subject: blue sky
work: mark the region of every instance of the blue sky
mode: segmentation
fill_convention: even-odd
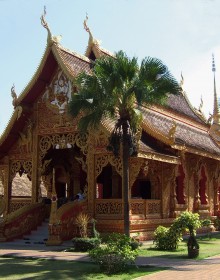
[[[20,94],[35,72],[43,54],[46,45],[47,33],[40,23],[40,17],[43,12],[44,5],[46,5],[47,13],[46,18],[53,35],[62,35],[61,45],[84,55],[88,40],[88,35],[83,28],[83,22],[87,12],[89,17],[88,24],[95,38],[101,40],[103,47],[113,52],[123,49],[130,56],[137,56],[140,60],[146,56],[159,57],[168,67],[175,77],[180,80],[182,71],[184,79],[184,88],[193,106],[199,107],[201,95],[203,96],[205,113],[212,112],[213,102],[213,74],[211,70],[211,55],[215,53],[217,90],[220,96],[219,86],[220,82],[220,0],[214,0],[43,0],[0,0],[0,36],[1,40],[0,49],[0,133],[2,132],[13,111],[10,88],[15,84],[17,94]]]

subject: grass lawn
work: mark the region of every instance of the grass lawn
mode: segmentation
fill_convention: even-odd
[[[176,258],[180,258],[182,259],[187,258],[187,240],[183,240],[180,244],[177,250],[175,251],[163,251],[155,249],[153,245],[145,245],[141,247],[140,248],[139,254],[140,256],[153,257],[161,257]],[[212,256],[220,254],[220,233],[217,234],[208,236],[209,235],[198,237],[197,238],[198,242],[200,246],[200,250],[199,257],[196,259],[203,259]]]
[[[129,269],[126,273],[108,276],[100,272],[99,267],[92,263],[81,262],[65,261],[52,260],[40,259],[34,259],[7,257],[0,257],[0,279],[8,279],[12,280],[23,279],[37,279],[35,280],[46,279],[48,280],[53,279],[66,279],[64,280],[72,279],[85,280],[96,279],[127,280],[131,279],[163,270],[163,268],[159,268],[153,267],[148,266],[139,268],[133,267]]]

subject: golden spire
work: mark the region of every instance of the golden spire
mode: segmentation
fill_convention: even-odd
[[[213,123],[220,124],[220,118],[219,109],[218,100],[216,88],[215,74],[216,70],[214,56],[214,54],[212,54],[212,70],[214,74],[214,100],[213,117]]]

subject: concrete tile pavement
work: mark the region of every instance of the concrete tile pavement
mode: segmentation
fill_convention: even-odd
[[[161,267],[166,267],[170,269],[163,271],[146,276],[143,276],[137,279],[140,280],[161,280],[159,279],[168,280],[173,280],[171,279],[180,280],[185,279],[196,280],[215,280],[220,279],[220,255],[217,256],[198,261],[196,260],[188,260],[190,259],[182,260],[153,257],[138,257],[136,261],[137,265],[149,265]],[[63,246],[56,247],[52,246],[47,247],[43,244],[26,246],[17,244],[17,246],[12,242],[10,243],[0,243],[0,255],[3,256],[29,257],[36,258],[44,258],[56,260],[79,261],[90,261],[88,254],[84,253],[72,252],[68,252],[62,251],[66,248],[70,247],[70,245],[64,243]]]
[[[204,260],[179,260],[163,258],[147,258],[141,257],[136,260],[139,265],[150,265],[162,267],[167,267],[170,269],[152,274],[148,276],[143,276],[137,279],[140,280],[161,280],[159,279],[168,280],[184,280],[188,279],[193,280],[220,280],[220,255],[208,258]]]

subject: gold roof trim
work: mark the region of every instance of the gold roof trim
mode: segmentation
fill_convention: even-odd
[[[189,100],[187,93],[184,91],[180,92],[182,93],[186,101],[190,108],[195,114],[198,118],[200,118],[203,122],[207,123],[207,120],[204,114],[200,112],[199,112],[194,108]]]
[[[13,112],[6,126],[5,127],[5,128],[0,136],[0,145],[2,145],[2,144],[6,139],[15,122],[16,122],[19,117],[21,110],[22,112],[22,107],[20,106],[18,106]]]
[[[175,144],[170,146],[174,149],[176,149],[182,151],[184,151],[184,153],[188,152],[189,153],[199,155],[199,156],[211,158],[216,160],[220,161],[220,156],[215,155],[210,153],[204,152],[201,151],[193,148],[188,147],[184,145],[185,146],[181,145]]]
[[[153,105],[149,106],[142,106],[150,110],[152,110],[165,116],[170,118],[175,119],[175,120],[188,125],[207,132],[208,130],[207,123],[201,124],[203,123],[196,122],[195,120],[191,119],[190,120],[186,117],[181,115],[180,117],[177,113],[172,112],[169,110],[161,106],[158,106]]]
[[[165,135],[160,132],[152,127],[150,123],[144,119],[142,122],[142,129],[148,133],[153,137],[159,140],[168,145],[172,145],[173,144],[173,140],[172,138]]]
[[[153,160],[165,162],[173,164],[180,164],[181,162],[180,158],[176,157],[174,157],[162,154],[152,153],[148,153],[144,152],[146,153],[139,152],[138,155],[139,158],[143,158]]]

